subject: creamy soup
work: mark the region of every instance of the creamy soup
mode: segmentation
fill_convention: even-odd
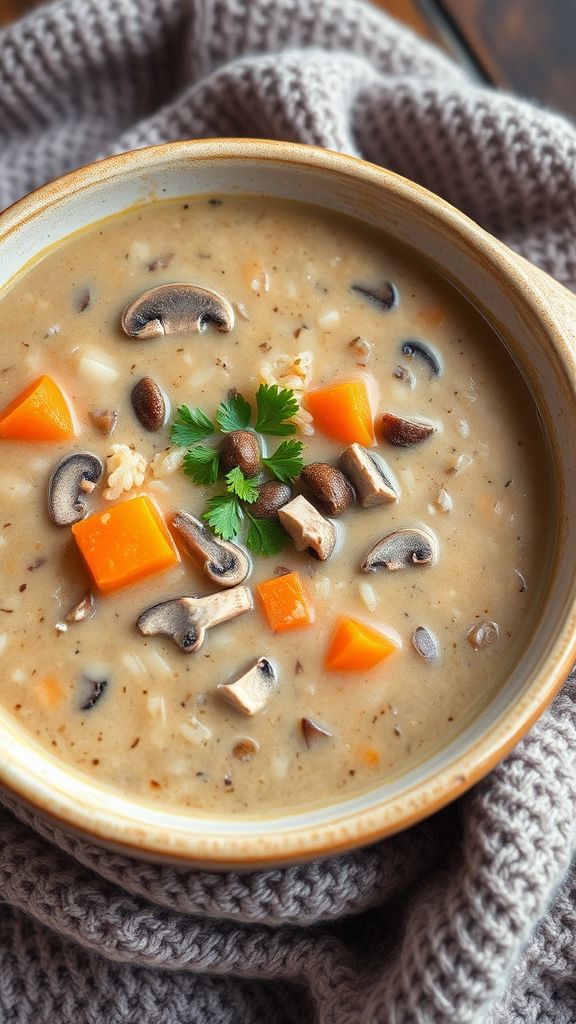
[[[6,288],[1,300],[2,591],[0,605],[1,703],[28,732],[70,766],[135,797],[192,810],[250,815],[343,799],[401,773],[452,739],[493,697],[531,636],[550,559],[550,466],[532,398],[519,372],[482,316],[424,262],[363,225],[305,205],[245,197],[154,202],[98,224],[48,251]],[[237,556],[199,528],[208,510],[215,531],[241,517]],[[156,319],[165,335],[132,338]],[[275,471],[285,478],[257,495]],[[255,395],[262,382],[259,435]],[[145,296],[163,283],[181,288]],[[196,483],[219,468],[216,483]],[[210,579],[204,565],[222,560]]]

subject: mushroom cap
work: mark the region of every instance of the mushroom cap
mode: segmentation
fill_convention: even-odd
[[[197,285],[186,283],[175,283],[161,285],[145,291],[133,299],[124,309],[121,320],[122,329],[127,336],[132,338],[145,339],[165,335],[198,333],[206,330],[209,324],[213,324],[221,332],[230,332],[234,325],[234,311],[229,301],[215,292]]]
[[[395,415],[391,413],[385,413],[382,418],[381,428],[384,438],[391,444],[401,447],[411,447],[421,443],[437,431],[439,427],[433,422],[421,417],[408,418]]]
[[[256,518],[267,519],[278,519],[278,510],[292,500],[293,493],[290,486],[277,480],[269,480],[260,485],[258,489],[258,497],[256,501],[250,505],[250,515]]]
[[[202,568],[210,580],[224,587],[234,587],[246,580],[251,568],[251,562],[246,552],[236,544],[218,539],[201,521],[186,511],[179,510],[172,516],[171,526],[182,539],[188,551],[202,563]]]
[[[355,503],[355,492],[348,478],[338,468],[326,463],[313,463],[304,467],[301,473],[301,478],[311,490],[317,500],[325,509],[328,514],[336,517],[347,511]]]
[[[414,648],[418,654],[427,661],[434,661],[439,658],[440,652],[438,641],[434,633],[426,627],[418,625],[412,637],[412,643]]]
[[[403,342],[401,346],[401,350],[404,355],[418,358],[427,364],[431,372],[431,376],[440,376],[443,372],[443,361],[439,353],[435,351],[429,343],[420,340],[412,339],[408,339]]]
[[[351,286],[351,291],[358,293],[367,298],[382,311],[388,311],[395,307],[399,302],[398,292],[394,284],[389,281],[384,281],[382,284],[373,286],[360,284],[355,284]]]
[[[221,459],[221,469],[224,474],[229,472],[237,466],[247,478],[255,477],[261,471],[261,455],[259,442],[255,433],[249,430],[239,429],[225,435],[220,445]]]
[[[88,506],[82,484],[96,486],[103,472],[103,464],[97,456],[84,452],[68,455],[58,463],[51,476],[48,489],[48,511],[53,522],[59,526],[70,526],[84,519],[88,513]]]
[[[367,553],[361,566],[363,572],[373,572],[381,568],[386,568],[390,571],[397,571],[401,569],[432,564],[438,559],[438,543],[435,537],[429,532],[416,528],[396,530],[374,544]]]
[[[144,376],[134,386],[131,393],[131,400],[134,411],[139,421],[146,430],[153,432],[160,430],[166,420],[166,403],[163,393],[156,381],[151,376]]]

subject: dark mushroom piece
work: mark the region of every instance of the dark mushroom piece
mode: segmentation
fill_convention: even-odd
[[[372,286],[360,284],[355,284],[351,286],[351,291],[359,294],[367,298],[382,311],[388,311],[398,305],[398,292],[395,286],[389,280],[378,286]]]
[[[383,437],[391,444],[401,447],[411,447],[421,443],[437,431],[438,427],[435,423],[423,418],[408,418],[397,416],[391,413],[385,413],[382,418],[381,427]]]
[[[86,711],[91,710],[99,701],[103,696],[109,681],[105,676],[99,676],[94,677],[86,673],[82,673],[81,682],[84,692],[84,696],[80,705],[80,711]]]
[[[314,742],[322,738],[328,738],[333,737],[333,733],[323,726],[307,717],[303,717],[300,723],[302,735],[307,748],[310,748]]]
[[[251,591],[246,586],[238,586],[234,588],[203,597],[182,597],[158,603],[145,610],[139,617],[136,624],[141,633],[146,636],[163,635],[169,636],[184,653],[190,653],[199,649],[205,640],[206,631],[253,608]]]
[[[337,517],[347,511],[355,503],[355,492],[349,480],[340,470],[329,464],[323,463],[313,463],[304,467],[300,478],[310,489],[313,495],[328,514]]]
[[[139,421],[145,429],[151,432],[156,432],[161,429],[166,419],[166,402],[163,394],[157,382],[151,376],[144,376],[134,386],[131,393],[131,400],[134,411]]]
[[[258,489],[258,497],[255,502],[250,505],[250,515],[255,518],[266,519],[278,519],[278,513],[280,509],[292,500],[293,493],[290,486],[277,480],[270,480],[260,485]]]
[[[235,758],[242,762],[248,762],[256,755],[259,749],[259,743],[250,737],[242,737],[236,741],[232,749],[232,753]]]
[[[350,447],[345,450],[340,457],[340,464],[344,472],[350,479],[355,488],[362,507],[366,508],[397,501],[399,497],[399,487],[393,473],[383,460],[378,455],[363,448],[357,443],[353,443]]]
[[[65,618],[67,622],[73,623],[83,621],[94,616],[96,609],[95,600],[90,590],[85,593],[81,600],[66,614]]]
[[[261,471],[261,457],[260,448],[257,436],[250,430],[236,430],[225,435],[220,447],[221,457],[221,469],[224,474],[229,472],[237,466],[247,478],[255,477]]]
[[[426,661],[434,661],[438,659],[440,654],[440,650],[437,638],[430,630],[423,626],[418,626],[412,637],[412,644],[417,653]]]
[[[401,346],[401,350],[404,355],[422,360],[429,368],[432,376],[440,376],[443,371],[443,362],[440,356],[428,343],[418,340],[411,339],[403,342]]]
[[[420,567],[434,563],[438,556],[438,544],[436,539],[432,534],[420,529],[413,528],[395,531],[377,542],[370,548],[361,565],[361,571],[368,573],[383,568],[394,571],[412,567]]]
[[[117,410],[92,410],[89,414],[100,433],[105,436],[112,434],[117,424],[119,414]]]
[[[129,338],[147,339],[164,335],[185,334],[204,332],[211,323],[221,332],[230,332],[234,325],[234,311],[228,300],[214,292],[196,285],[183,283],[161,285],[144,292],[131,301],[124,310],[121,321],[122,329]]]
[[[278,515],[281,524],[293,539],[296,550],[301,551],[308,550],[320,560],[324,561],[329,558],[333,551],[336,541],[336,530],[332,523],[323,517],[305,497],[299,495],[279,510]]]
[[[214,535],[201,521],[186,511],[177,511],[172,517],[171,526],[183,541],[188,552],[200,562],[205,573],[211,581],[225,587],[234,587],[243,582],[250,572],[251,564],[246,552],[236,544],[218,539]]]
[[[218,684],[217,689],[218,693],[242,713],[252,716],[263,709],[279,688],[277,673],[271,662],[266,657],[260,657],[247,671],[232,683]]]
[[[88,453],[75,453],[62,459],[53,472],[49,482],[48,495],[48,511],[53,522],[59,526],[70,526],[85,518],[88,513],[88,506],[85,496],[95,488],[103,472],[103,464],[98,457]]]

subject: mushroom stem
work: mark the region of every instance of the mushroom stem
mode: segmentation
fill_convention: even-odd
[[[278,681],[277,674],[273,665],[266,657],[260,657],[245,673],[232,683],[219,684],[216,690],[238,710],[248,715],[253,715],[264,708],[267,703],[278,689]]]
[[[239,586],[232,589],[215,593],[204,597],[183,597],[158,603],[145,610],[138,618],[136,625],[143,635],[166,635],[172,638],[179,648],[186,653],[198,650],[204,642],[206,631],[253,608],[252,594],[246,586]]]
[[[234,587],[243,582],[249,573],[251,564],[247,554],[236,544],[217,539],[201,521],[186,511],[177,511],[171,519],[171,526],[183,540],[187,550],[201,562],[203,570],[211,581],[225,587]]]

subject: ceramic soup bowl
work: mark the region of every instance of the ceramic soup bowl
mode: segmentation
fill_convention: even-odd
[[[372,841],[410,825],[454,799],[494,767],[538,717],[561,686],[576,657],[576,479],[573,469],[576,458],[576,298],[436,196],[385,170],[337,153],[285,143],[239,140],[212,140],[176,143],[121,155],[80,169],[30,194],[0,216],[0,286],[44,249],[101,219],[152,199],[217,193],[266,195],[304,201],[351,215],[420,252],[479,308],[498,333],[527,380],[540,413],[553,463],[556,499],[555,546],[552,570],[544,587],[538,623],[517,664],[494,698],[457,737],[397,778],[377,784],[367,793],[317,808],[262,817],[197,816],[130,800],[65,765],[40,746],[0,707],[0,781],[7,792],[70,831],[81,833],[97,843],[135,855],[219,869],[248,869],[328,855]]]

